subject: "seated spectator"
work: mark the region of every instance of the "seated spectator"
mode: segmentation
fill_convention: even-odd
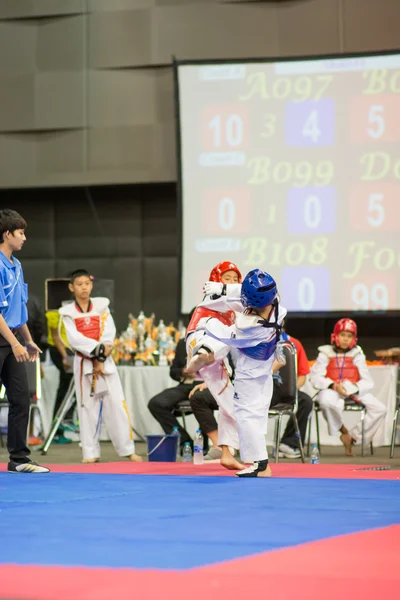
[[[170,434],[175,426],[179,428],[180,435],[181,450],[185,442],[189,442],[193,447],[193,442],[189,434],[180,424],[174,414],[174,410],[178,403],[184,400],[188,400],[190,393],[199,381],[195,381],[192,376],[188,375],[186,369],[187,356],[185,340],[181,339],[178,343],[176,349],[175,356],[170,369],[170,375],[172,379],[179,382],[177,386],[166,389],[152,398],[148,404],[148,408],[155,419],[159,422],[165,433]],[[212,397],[208,390],[198,393],[204,399],[209,400],[209,396]]]
[[[218,426],[213,412],[219,409],[217,402],[207,388],[206,384],[203,382],[194,387],[189,394],[189,397],[192,411],[197,421],[205,439],[209,438],[213,445],[205,456],[204,460],[220,460],[222,456],[222,451],[218,444]]]
[[[357,345],[357,325],[352,319],[344,318],[337,322],[331,335],[331,344],[319,347],[319,353],[316,361],[311,370],[311,383],[315,388],[320,390],[317,397],[321,410],[327,422],[330,435],[336,435],[340,432],[340,439],[344,446],[346,456],[353,456],[353,445],[361,442],[361,423],[359,423],[350,431],[344,426],[342,417],[346,398],[362,402],[366,408],[366,414],[364,422],[365,440],[366,445],[370,442],[380,425],[387,411],[386,406],[370,393],[374,385],[369,373],[364,354],[361,347]]]
[[[300,341],[286,333],[285,329],[287,322],[287,318],[283,324],[283,330],[281,336],[281,341],[290,341],[296,346],[297,354],[297,376],[298,398],[298,409],[296,415],[303,445],[304,446],[309,416],[313,408],[313,401],[308,395],[300,390],[306,380],[306,376],[310,373],[310,369],[307,356],[303,346]],[[301,454],[299,448],[299,441],[295,429],[293,419],[289,419],[285,430],[280,442],[279,451],[279,457],[292,458],[301,458]],[[278,404],[285,403],[285,397],[282,396],[282,380],[278,370],[281,365],[276,361],[274,368],[273,393],[270,406],[271,409]]]

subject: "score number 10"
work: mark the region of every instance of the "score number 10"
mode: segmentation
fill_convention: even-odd
[[[243,150],[246,142],[248,120],[247,115],[246,108],[241,106],[223,106],[221,107],[207,107],[203,112],[202,116],[201,131],[203,142],[203,149],[207,151],[216,151]]]

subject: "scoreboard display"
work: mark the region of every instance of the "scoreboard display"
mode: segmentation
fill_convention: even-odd
[[[277,279],[283,305],[293,312],[366,311],[398,310],[400,297],[400,53],[365,56],[267,62],[176,63],[180,150],[182,282],[181,310],[187,314],[202,298],[202,286],[213,266],[220,261],[234,261],[244,274],[256,266],[269,272]]]

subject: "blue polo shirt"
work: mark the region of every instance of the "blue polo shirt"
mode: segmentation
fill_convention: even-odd
[[[0,250],[0,313],[5,320],[9,328],[12,329],[20,327],[26,323],[28,319],[28,313],[26,304],[28,297],[28,286],[25,284],[21,264],[14,256],[11,262]]]

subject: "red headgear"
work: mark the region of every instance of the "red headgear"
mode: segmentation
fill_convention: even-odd
[[[236,264],[227,261],[225,262],[221,262],[216,265],[212,270],[210,274],[209,281],[217,282],[221,282],[221,278],[224,273],[231,270],[236,272],[238,276],[238,282],[242,284],[242,277],[241,273]]]
[[[339,341],[338,336],[340,332],[345,331],[353,333],[353,338],[349,346],[349,350],[355,347],[357,343],[357,327],[356,323],[352,320],[348,318],[343,318],[338,321],[335,326],[332,334],[331,335],[331,344],[335,344],[339,347]]]

